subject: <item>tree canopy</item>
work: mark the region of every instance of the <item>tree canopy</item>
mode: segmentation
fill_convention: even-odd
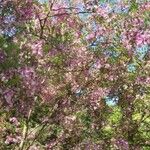
[[[29,0],[0,0],[0,149],[5,150],[82,150],[142,150],[140,149],[148,150],[150,147],[150,135],[149,128],[150,120],[149,113],[150,107],[149,103],[150,95],[150,3],[145,0],[140,1],[118,0],[52,0],[47,1]]]

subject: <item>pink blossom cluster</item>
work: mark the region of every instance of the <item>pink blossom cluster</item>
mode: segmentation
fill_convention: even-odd
[[[16,136],[10,135],[6,137],[5,144],[15,144],[20,143],[21,139],[21,137],[20,136]]]
[[[39,80],[34,68],[32,67],[26,67],[22,68],[19,70],[20,76],[22,79],[24,87],[27,91],[28,94],[32,96],[36,94],[39,90],[40,86],[39,88]]]
[[[37,57],[42,57],[43,55],[43,41],[36,41],[31,45],[32,53],[32,54],[36,56]]]

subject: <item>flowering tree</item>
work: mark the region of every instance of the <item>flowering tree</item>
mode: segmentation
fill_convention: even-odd
[[[0,120],[1,124],[0,129],[1,149],[37,150],[52,149],[62,149],[66,150],[75,149],[99,150],[116,149],[122,150],[149,149],[150,144],[148,140],[150,135],[148,131],[149,119],[150,73],[150,19],[149,21],[150,6],[150,2],[125,1],[121,1],[117,0],[108,2],[95,0],[96,1],[80,0],[65,1],[53,0],[42,4],[37,1],[25,0],[0,0],[0,95],[1,116]]]

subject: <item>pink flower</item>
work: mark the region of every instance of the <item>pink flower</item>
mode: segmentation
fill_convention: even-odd
[[[108,31],[110,33],[105,27],[98,25],[97,26],[98,29],[96,34],[98,35],[96,36],[104,36]]]
[[[6,137],[5,144],[13,144],[20,143],[21,139],[21,137],[20,136],[16,136],[10,135]]]
[[[99,7],[97,8],[97,12],[95,12],[106,19],[108,19],[108,14],[110,13],[111,9],[110,5],[107,4],[106,7]]]
[[[43,55],[43,41],[41,40],[39,41],[34,42],[31,46],[32,52],[32,54],[38,57],[42,57]]]
[[[146,11],[150,9],[150,2],[144,2],[146,3],[142,3],[140,6],[140,11],[143,11],[141,12]]]
[[[34,8],[32,4],[32,2],[33,1],[30,0],[26,1],[23,7],[19,7],[18,9],[18,13],[20,18],[18,18],[22,21],[24,21],[32,19],[34,14]]]
[[[34,68],[32,67],[23,67],[25,68],[21,68],[19,71],[20,75],[22,79],[23,83],[24,86],[27,91],[26,92],[31,96],[32,94],[32,97],[35,93],[39,92],[40,88],[40,84],[39,79],[36,73]]]
[[[67,22],[69,26],[69,27],[74,28],[76,24],[75,25],[75,20],[70,18],[69,18],[68,17]]]
[[[35,76],[35,73],[34,68],[30,67],[27,67],[23,68],[20,70],[21,76],[25,79],[29,79]]]
[[[58,21],[61,22],[65,20],[68,15],[67,9],[65,8],[69,8],[68,7],[66,3],[54,3],[53,8],[52,9],[54,14],[57,18]]]
[[[102,88],[98,88],[94,90],[93,90],[91,94],[90,95],[91,100],[98,100],[100,98],[104,97],[106,95],[107,91],[107,90]]]
[[[136,80],[137,83],[140,84],[149,85],[150,83],[150,77],[138,77]]]
[[[137,17],[131,20],[133,21],[131,22],[134,27],[138,27],[143,26],[144,22],[143,18],[139,18]]]
[[[48,102],[54,98],[56,96],[57,92],[57,88],[55,86],[51,85],[50,85],[46,87],[45,86],[41,88],[41,98],[44,100],[42,101]]]
[[[145,31],[144,33],[141,32],[137,33],[136,38],[136,42],[137,46],[140,46],[144,44],[150,44],[150,32],[149,31]]]
[[[12,102],[13,98],[14,94],[15,94],[13,90],[11,89],[6,89],[4,92],[4,97],[6,101],[9,105],[11,108],[13,105],[13,100]]]
[[[5,144],[9,144],[13,143],[13,138],[11,136],[7,136],[5,142]]]
[[[94,109],[97,109],[99,107],[101,98],[105,97],[108,93],[108,90],[104,88],[100,88],[100,87],[96,89],[95,89],[91,92],[89,96],[91,105]]]
[[[116,142],[117,147],[122,150],[129,150],[129,145],[127,141],[123,139],[118,139]]]
[[[95,38],[96,38],[96,36],[95,32],[91,32],[93,33],[88,34],[86,37],[87,40],[91,40]]]
[[[20,125],[20,124],[16,117],[13,117],[9,119],[10,122],[17,126]]]
[[[147,77],[146,79],[146,83],[149,84],[150,84],[150,77]]]
[[[103,66],[102,65],[100,61],[101,60],[97,60],[93,67],[99,69]]]

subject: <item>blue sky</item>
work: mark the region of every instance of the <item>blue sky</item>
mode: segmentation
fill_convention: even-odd
[[[39,2],[43,3],[49,1],[47,0],[39,0]]]

